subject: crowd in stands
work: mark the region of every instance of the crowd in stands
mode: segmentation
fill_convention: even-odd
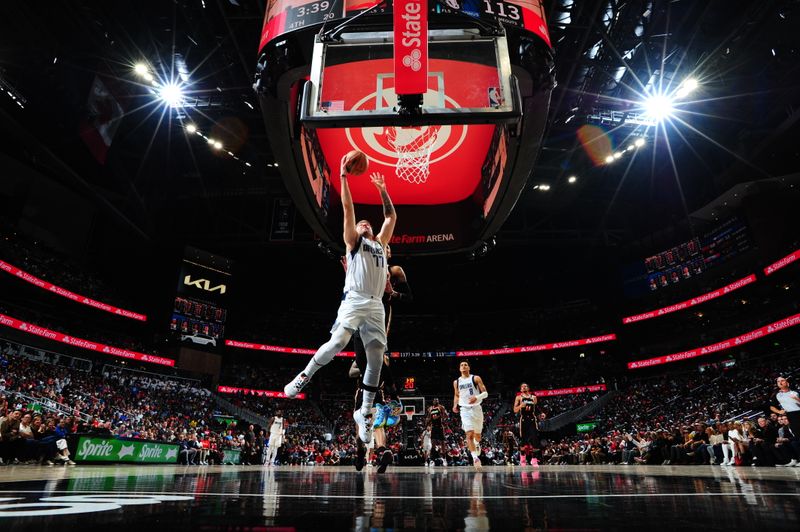
[[[0,413],[4,421],[0,423],[0,457],[5,462],[37,460],[41,462],[53,461],[52,446],[45,449],[23,447],[19,441],[27,431],[15,428],[28,417],[35,426],[44,428],[39,435],[45,438],[53,435],[44,431],[53,426],[62,440],[67,433],[83,433],[179,443],[193,437],[213,442],[222,436],[232,447],[240,444],[231,434],[216,435],[211,427],[215,409],[210,392],[196,383],[162,375],[147,374],[120,367],[108,366],[83,371],[70,367],[32,360],[18,344],[0,340],[0,394],[3,398]]]
[[[34,325],[87,340],[143,353],[165,356],[155,348],[135,336],[120,331],[106,332],[95,326],[89,326],[81,319],[77,317],[73,318],[60,314],[56,317],[42,311],[34,309],[28,306],[24,307],[4,302],[0,307],[0,313],[8,315]]]
[[[774,361],[751,360],[730,365],[723,364],[704,372],[694,372],[629,382],[598,416],[598,426],[592,433],[555,439],[542,445],[542,462],[548,464],[692,464],[778,466],[800,463],[800,441],[795,431],[787,427],[788,420],[769,410],[770,399],[775,392],[776,376],[800,375],[800,359],[779,360],[780,370],[776,369]]]
[[[800,442],[784,416],[770,415],[768,406],[775,389],[776,375],[800,375],[800,359],[790,357],[778,360],[756,358],[717,363],[703,371],[683,369],[682,373],[622,381],[605,407],[594,415],[595,428],[587,434],[543,433],[538,449],[521,449],[534,454],[542,464],[709,464],[779,466],[800,463]],[[189,464],[222,463],[227,449],[241,450],[244,463],[261,464],[270,439],[263,427],[238,424],[223,427],[214,419],[221,414],[210,391],[197,381],[140,371],[108,364],[83,370],[33,359],[18,344],[0,340],[0,458],[5,462],[71,463],[72,459],[62,441],[70,434],[81,433],[178,443],[181,461]],[[353,397],[340,391],[339,396],[321,395],[317,401],[272,399],[250,394],[233,394],[223,397],[238,408],[244,408],[267,420],[280,411],[286,421],[286,434],[275,463],[291,465],[352,465],[356,450],[355,426],[352,420]],[[520,463],[520,451],[510,397],[493,394],[483,404],[485,423],[481,458],[484,464]],[[470,463],[458,416],[451,413],[445,425],[445,448],[433,453],[432,459],[443,465],[465,465]],[[538,413],[546,418],[573,410],[599,398],[603,392],[540,398]],[[227,369],[227,376],[244,374],[235,384],[256,386],[248,378],[264,379],[273,384],[265,388],[280,388],[285,376],[280,369],[256,369],[240,366]],[[390,430],[390,446],[398,456],[411,424],[418,440],[425,429],[425,416],[419,416]],[[450,394],[438,397],[450,412]]]
[[[106,303],[112,304],[127,308],[127,304],[119,299],[112,288],[101,280],[99,276],[87,271],[86,266],[77,263],[41,242],[29,238],[8,224],[0,220],[0,259],[13,265],[39,278],[81,295],[90,297]]]

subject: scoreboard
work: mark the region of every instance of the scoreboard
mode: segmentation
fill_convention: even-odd
[[[265,17],[259,49],[263,48],[265,44],[279,37],[285,33],[326,22],[353,16],[379,4],[380,0],[270,0]],[[434,0],[429,3],[431,13],[461,13],[487,21],[499,21],[505,25],[520,28],[537,35],[550,45],[550,40],[541,0]]]

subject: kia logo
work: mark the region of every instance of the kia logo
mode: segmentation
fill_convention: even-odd
[[[211,281],[204,279],[191,280],[191,275],[186,275],[184,279],[184,284],[188,286],[192,286],[201,290],[211,292],[218,291],[221,295],[226,293],[226,285],[222,284],[215,286],[211,287]]]

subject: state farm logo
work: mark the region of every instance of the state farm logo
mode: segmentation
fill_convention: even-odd
[[[420,60],[421,56],[421,53],[419,49],[414,49],[411,53],[403,57],[402,61],[403,65],[409,68],[415,72],[420,71],[422,64]]]
[[[414,48],[417,55],[417,60],[422,56],[419,49],[422,45],[422,31],[423,29],[421,12],[423,8],[419,2],[406,2],[403,8],[405,12],[400,16],[405,23],[401,43],[404,48]]]

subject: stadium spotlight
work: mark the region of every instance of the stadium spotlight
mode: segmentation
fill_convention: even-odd
[[[573,176],[568,177],[568,183],[573,184],[577,181],[577,177],[573,175]]]
[[[641,138],[637,138],[634,142],[635,147],[639,148],[645,145],[645,139],[640,137]]]
[[[615,159],[613,155],[610,155],[606,157],[605,160],[606,163],[613,163]]]
[[[673,101],[667,96],[658,94],[650,97],[645,100],[644,105],[645,112],[656,122],[660,122],[671,115],[673,111]]]
[[[169,83],[160,87],[158,93],[159,98],[167,105],[171,107],[180,107],[183,105],[184,97],[182,89],[180,85],[173,83]]]
[[[138,75],[143,77],[147,74],[149,73],[148,68],[146,64],[139,62],[141,63],[136,63],[134,66],[134,72]]]
[[[699,85],[698,81],[694,78],[690,77],[683,81],[683,82],[678,89],[675,94],[676,98],[684,98],[696,89]]]
[[[197,132],[197,127],[193,124],[189,123],[185,128],[188,133],[193,134]]]
[[[214,148],[220,150],[218,149],[222,149],[223,146],[221,142],[219,141],[215,141],[213,145]]]

